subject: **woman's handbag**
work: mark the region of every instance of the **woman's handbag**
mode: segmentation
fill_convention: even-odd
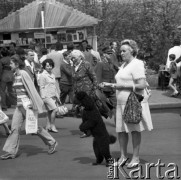
[[[93,97],[95,104],[99,111],[101,115],[107,119],[109,117],[109,113],[110,109],[108,107],[96,94],[96,92]]]
[[[135,93],[136,92],[131,92],[128,98],[124,109],[123,116],[122,116],[125,123],[130,124],[136,124],[141,123],[139,122],[143,119],[142,114],[142,110],[141,101],[143,100],[143,96]]]
[[[58,108],[57,116],[58,115],[64,115],[68,113],[68,108],[67,107],[63,105],[59,105]]]
[[[56,101],[56,103],[58,110],[57,115],[64,115],[68,113],[68,108],[64,105],[62,105],[62,104],[58,98],[56,97],[54,97]]]

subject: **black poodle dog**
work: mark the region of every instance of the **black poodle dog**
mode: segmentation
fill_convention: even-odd
[[[116,142],[116,137],[108,133],[104,122],[99,111],[96,106],[92,97],[88,96],[86,92],[81,91],[77,93],[76,92],[75,98],[80,104],[80,105],[84,107],[83,109],[82,116],[82,122],[79,128],[83,132],[90,130],[93,137],[94,137],[93,142],[93,147],[96,158],[96,162],[92,164],[95,165],[101,164],[105,157],[106,162],[106,166],[109,166],[110,161],[112,161],[112,158],[110,152],[109,144],[112,144]]]

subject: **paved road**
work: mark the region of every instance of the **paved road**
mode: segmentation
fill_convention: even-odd
[[[104,165],[96,166],[92,166],[91,164],[95,159],[92,147],[92,137],[81,139],[79,138],[80,132],[77,130],[80,123],[81,123],[81,119],[73,118],[63,118],[56,121],[59,132],[58,134],[53,134],[59,143],[56,154],[50,155],[47,154],[47,148],[38,137],[30,135],[25,136],[22,130],[19,157],[13,160],[5,160],[7,161],[0,160],[0,180],[79,180],[83,179],[98,180],[106,180],[108,170]],[[179,115],[179,110],[167,110],[167,112],[154,110],[152,113],[152,117],[154,126],[154,130],[151,132],[146,132],[142,133],[142,144],[140,154],[142,166],[144,170],[143,174],[145,175],[145,163],[156,163],[160,158],[162,163],[165,163],[166,167],[162,169],[162,176],[166,170],[173,169],[173,167],[168,168],[167,165],[172,162],[178,165],[179,174],[181,175],[181,134],[181,118]],[[119,146],[117,141],[116,144],[111,146],[111,151],[114,158],[119,158]],[[113,120],[106,120],[106,124],[109,131],[113,134],[115,134],[115,132]],[[5,139],[3,127],[0,127],[0,149],[2,149]],[[151,179],[156,180],[156,168],[152,168],[151,173]],[[131,158],[132,148],[131,144],[129,141],[128,150],[129,155]],[[44,125],[45,123],[44,119],[40,119],[40,124]],[[125,179],[124,177],[119,172],[119,179]]]

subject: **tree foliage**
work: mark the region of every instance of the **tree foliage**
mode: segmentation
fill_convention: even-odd
[[[180,38],[180,31],[177,27],[181,24],[181,0],[115,0],[56,0],[66,4],[80,10],[101,20],[102,20],[96,28],[96,32],[98,36],[98,42],[99,46],[103,46],[113,40],[119,42],[124,39],[127,38],[136,40],[140,48],[140,50],[145,56],[149,58],[149,62],[153,68],[158,68],[158,65],[165,62],[168,50],[172,45],[172,41],[176,38]],[[1,0],[1,17],[7,15],[8,12],[13,11],[23,6],[27,3],[31,2],[33,0]],[[4,1],[4,6],[2,6]]]

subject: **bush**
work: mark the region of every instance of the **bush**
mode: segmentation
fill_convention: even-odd
[[[159,67],[161,63],[162,64],[161,62],[157,61],[157,59],[152,59],[148,60],[147,64],[148,68],[149,68],[156,71],[157,73],[159,71]]]

